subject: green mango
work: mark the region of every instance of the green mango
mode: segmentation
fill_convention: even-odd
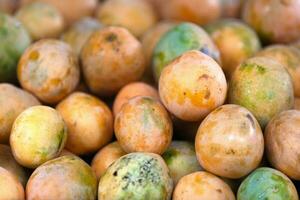
[[[248,176],[242,183],[239,188],[237,196],[237,200],[298,200],[298,196],[297,191],[294,185],[290,179],[285,175],[279,171],[271,168],[263,167],[257,169]]]
[[[3,13],[0,13],[0,82],[16,82],[16,70],[19,59],[25,50],[31,43],[31,39],[28,32],[18,20],[13,17]]]

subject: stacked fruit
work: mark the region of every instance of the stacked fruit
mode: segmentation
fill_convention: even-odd
[[[79,200],[169,200],[191,200],[195,199],[214,200],[257,200],[261,199],[288,200],[298,200],[300,173],[300,110],[300,42],[300,0],[160,0],[48,0],[0,0],[0,200]]]

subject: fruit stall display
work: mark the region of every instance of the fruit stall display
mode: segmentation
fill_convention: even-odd
[[[300,0],[0,0],[0,200],[203,200],[299,200],[300,184]]]

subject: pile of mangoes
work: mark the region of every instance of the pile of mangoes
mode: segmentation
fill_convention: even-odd
[[[0,200],[228,200],[299,200],[300,186],[300,0],[75,0],[0,0]]]

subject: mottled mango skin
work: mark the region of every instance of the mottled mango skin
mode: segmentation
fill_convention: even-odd
[[[120,158],[111,165],[101,179],[100,179],[98,191],[98,200],[128,200],[126,199],[135,200],[147,199],[160,200],[170,200],[173,188],[173,183],[171,177],[169,176],[169,172],[168,168],[163,160],[159,155],[151,153],[132,153],[124,156]]]
[[[293,85],[292,80],[287,70],[279,63],[268,58],[262,57],[256,57],[245,60],[242,64],[238,66],[233,75],[230,83],[229,92],[229,103],[238,104],[248,109],[256,118],[259,122],[262,128],[264,128],[271,118],[282,111],[290,109],[293,107],[294,101]]]
[[[257,121],[251,113],[246,109],[240,106],[228,104],[220,107],[215,110],[208,115],[201,124],[197,132],[195,143],[197,157],[202,167],[208,171],[220,176],[228,178],[240,178],[246,175],[256,168],[260,163],[262,159],[264,150],[264,143],[263,134]]]
[[[107,27],[93,33],[84,46],[81,53],[82,68],[85,80],[89,88],[92,92],[101,96],[110,96],[115,94],[124,86],[129,83],[140,79],[145,69],[145,60],[141,44],[127,29],[120,27]]]
[[[235,200],[234,194],[228,185],[222,180],[216,176],[210,173],[202,171],[204,172],[198,172],[192,173],[181,178],[175,188],[173,195],[173,200],[194,200],[198,199],[213,200]]]
[[[20,20],[20,21],[28,31],[32,38],[32,39],[37,40],[44,38],[54,38],[60,35],[64,28],[64,21],[63,17],[57,9],[51,5],[41,2],[34,2],[20,8],[16,14],[16,18]]]
[[[168,0],[168,2],[167,3],[163,1],[157,1],[158,6],[157,8],[161,15],[163,19],[173,20],[180,21],[187,21],[195,23],[200,25],[204,25],[213,21],[217,19],[221,16],[222,7],[221,6],[221,1],[219,0]]]
[[[210,35],[213,40],[220,51],[222,63],[222,67],[224,71],[228,78],[230,78],[232,73],[235,69],[241,62],[255,54],[261,47],[261,45],[258,37],[251,27],[250,27],[239,20],[227,19],[222,19],[211,24],[205,27],[206,30]]]
[[[127,154],[122,148],[117,141],[112,143],[111,143],[102,148],[94,157],[92,161],[91,166],[96,175],[98,179],[98,181],[101,177],[106,171],[109,166],[115,161],[121,157]]]
[[[68,137],[65,148],[69,150],[77,155],[81,155],[95,152],[108,143],[109,143],[112,138],[113,134],[113,118],[112,113],[107,105],[99,99],[91,95],[81,92],[74,92],[69,96],[58,104],[56,108],[59,113],[60,113],[68,128]]]
[[[300,96],[300,50],[299,50],[294,47],[287,46],[283,45],[271,45],[256,54],[256,56],[261,56],[269,58],[277,61],[285,67],[289,73],[292,79],[294,88],[294,95],[298,97]]]
[[[21,112],[25,110],[25,109],[35,105],[39,105],[41,103],[34,96],[27,92],[18,88],[13,85],[5,83],[1,83],[0,86],[0,143],[8,143],[12,125],[14,121]]]
[[[155,12],[152,6],[147,1],[135,0],[109,0],[111,1],[106,1],[101,5],[97,11],[97,17],[102,24],[109,26],[119,26],[124,27],[130,31],[134,36],[138,37],[142,36],[148,29],[155,25],[157,21],[157,17]]]
[[[220,62],[220,55],[219,51],[206,32],[200,27],[195,24],[191,23],[181,23],[171,29],[161,37],[154,50],[153,55],[152,61],[153,73],[155,80],[158,81],[162,71],[169,63],[179,56],[186,52],[190,50],[198,50],[208,55],[214,59]]]
[[[20,183],[25,187],[28,179],[28,177],[25,170],[22,166],[17,163],[13,156],[10,146],[6,145],[0,144],[0,167],[1,167],[7,170],[17,177]]]
[[[131,98],[138,96],[148,96],[154,98],[155,100],[159,100],[159,95],[157,90],[153,87],[152,86],[142,82],[136,82],[128,84],[121,89],[118,93],[114,101],[113,108],[114,117],[115,116],[119,113],[123,105],[128,102]]]
[[[264,167],[257,169],[248,176],[242,183],[239,188],[237,196],[237,200],[255,200],[262,199],[283,200],[299,200],[298,196],[297,191],[294,185],[290,179],[285,175],[279,171],[271,168]]]
[[[300,7],[300,1],[298,0],[246,0],[243,9],[243,19],[254,28],[264,43],[289,43],[294,41],[300,39],[300,15],[299,11]]]
[[[35,168],[47,161],[54,158],[59,155],[64,147],[67,137],[67,128],[62,118],[56,110],[50,107],[44,106],[34,106],[27,109],[20,114],[15,121],[13,125],[11,134],[10,139],[10,143],[12,150],[14,156],[17,161],[22,165],[29,168]]]
[[[75,22],[86,16],[90,16],[93,15],[94,11],[96,10],[97,4],[97,0],[47,0],[39,0],[39,1],[47,3],[57,8],[59,11],[63,16],[67,26],[71,25]],[[20,2],[22,6],[30,3],[36,0],[20,0]]]
[[[0,39],[1,43],[0,48],[0,82],[16,82],[16,70],[19,59],[26,48],[30,45],[31,41],[29,34],[22,24],[16,19],[6,14],[0,13]]]
[[[0,199],[3,200],[24,200],[25,198],[25,194],[24,189],[21,183],[18,181],[17,177],[7,170],[1,167],[0,168]]]
[[[200,121],[209,113],[217,107],[223,104],[225,100],[227,91],[227,84],[225,76],[220,66],[210,57],[200,52],[200,51],[193,50],[185,53],[176,59],[163,69],[159,82],[159,92],[161,100],[168,110],[177,117],[186,121]]]
[[[129,100],[121,109],[117,115],[115,119],[114,128],[116,137],[119,143],[124,150],[129,153],[132,152],[149,152],[154,153],[161,154],[167,149],[170,144],[172,139],[173,131],[172,122],[165,108],[156,100],[150,97],[139,96]]]
[[[99,29],[103,27],[102,26],[97,20],[90,17],[85,17],[72,25],[67,31],[62,34],[61,38],[62,40],[70,45],[75,53],[79,56],[83,46],[84,46],[85,42],[87,41],[94,31],[95,31]]]
[[[36,96],[45,103],[54,104],[59,102],[74,90],[79,82],[80,72],[77,58],[69,45],[61,41],[52,39],[43,39],[35,43],[28,48],[22,56],[18,65],[18,78],[21,86]]]
[[[268,124],[265,131],[265,138],[266,150],[268,158],[272,166],[289,176],[291,178],[296,180],[300,180],[300,170],[299,166],[300,150],[300,138],[299,140],[300,132],[299,134],[300,126],[300,111],[296,110],[290,110],[282,112],[271,120]]]
[[[152,66],[152,58],[154,49],[157,44],[162,36],[168,31],[176,25],[176,23],[175,22],[167,21],[161,21],[154,26],[142,35],[141,41],[146,61],[147,66],[142,79],[143,81],[151,83],[155,81],[153,81]]]
[[[202,168],[197,160],[195,149],[194,145],[192,143],[183,141],[173,141],[169,147],[164,153],[162,156],[166,163],[170,171],[170,174],[173,180],[174,184],[178,184],[177,183],[180,179],[182,177],[191,173],[202,170]]]
[[[26,187],[26,200],[52,200],[56,199],[65,200],[92,200],[96,199],[97,191],[97,179],[90,166],[78,157],[76,156],[64,156],[51,160],[45,163],[36,169],[32,174],[30,178]]]

